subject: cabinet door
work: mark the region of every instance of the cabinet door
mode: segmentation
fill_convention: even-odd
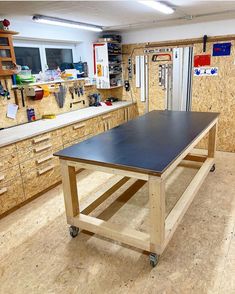
[[[110,86],[109,69],[108,52],[107,43],[103,43],[105,44],[94,44],[95,65],[96,79],[97,84],[97,88],[109,88]]]

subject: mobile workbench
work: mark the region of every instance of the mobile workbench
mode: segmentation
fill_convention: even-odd
[[[59,151],[55,155],[60,157],[67,223],[71,225],[70,230],[72,236],[76,236],[80,228],[146,251],[150,253],[150,263],[153,267],[157,264],[159,256],[164,250],[208,173],[215,169],[214,159],[216,146],[216,132],[219,113],[213,113],[170,111],[153,111],[129,122],[80,143]],[[88,215],[130,178],[133,178],[148,182],[150,223],[149,233],[141,232],[125,226],[114,224]],[[77,189],[76,172],[75,168],[99,171],[123,176],[121,181],[95,200],[84,210],[80,212]],[[169,214],[165,218],[165,181],[175,168],[185,160],[200,163],[200,168],[179,200]],[[193,153],[195,147],[208,133],[208,150],[207,155],[198,155]]]

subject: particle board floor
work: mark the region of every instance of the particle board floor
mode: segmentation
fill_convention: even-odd
[[[153,269],[148,265],[148,256],[140,251],[93,235],[82,232],[77,238],[73,239],[69,235],[65,217],[61,185],[57,187],[30,203],[0,221],[0,294],[69,293],[93,294],[106,293],[160,293],[180,293],[196,293],[200,294],[207,293],[219,294],[235,293],[235,154],[218,152],[216,162],[216,171],[209,174],[161,258],[157,267]],[[110,200],[119,199],[111,206],[112,210],[106,210],[104,205],[94,212],[103,219],[109,219],[113,222],[126,224],[144,231],[148,229],[148,209],[147,188],[145,184],[123,207],[121,199],[128,199],[132,189],[125,193],[123,188],[128,188],[134,182],[130,180],[125,186],[117,191]],[[178,168],[167,182],[167,214],[169,212],[196,171],[194,169]],[[113,179],[111,175],[95,172],[83,172],[78,176],[82,207],[86,205],[91,194],[95,193],[103,183]]]

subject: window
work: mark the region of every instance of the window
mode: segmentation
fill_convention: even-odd
[[[73,62],[73,58],[72,49],[68,49],[52,48],[45,48],[46,53],[47,65],[49,69],[57,69],[58,65],[61,68],[65,67],[62,65],[66,63],[72,64]]]
[[[32,70],[32,74],[37,74],[41,71],[45,71],[49,68],[50,70],[57,69],[58,65],[63,71],[66,68],[71,68],[69,65],[75,62],[80,59],[77,53],[76,44],[70,44],[52,43],[41,41],[40,42],[32,40],[14,40],[14,46],[17,64],[22,65],[20,66],[26,65]]]
[[[32,70],[32,74],[38,74],[42,69],[40,57],[40,53],[39,48],[29,47],[14,47],[16,58],[16,63],[19,65],[23,66],[27,66]]]

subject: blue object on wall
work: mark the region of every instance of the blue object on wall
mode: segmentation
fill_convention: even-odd
[[[231,42],[227,42],[229,43],[219,43],[213,44],[213,56],[226,56],[230,55],[231,49]]]

